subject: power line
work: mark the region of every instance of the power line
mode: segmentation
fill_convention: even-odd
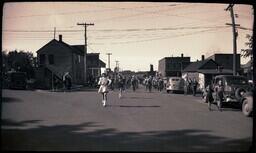
[[[170,34],[166,34],[168,35],[163,37],[164,34],[158,33],[160,34],[149,34],[147,35],[143,33],[141,34],[127,35],[130,37],[124,37],[127,38],[131,37],[140,38],[145,38],[151,37],[150,39],[142,40],[131,41],[121,42],[117,42],[113,44],[128,43],[139,42],[140,42],[156,40],[165,39],[173,38],[177,36],[184,36],[199,33],[209,31],[214,31],[219,29],[217,28],[208,28],[208,29],[200,31],[194,31],[196,32],[182,34],[174,35],[172,34],[170,38]],[[13,38],[15,39],[19,38],[21,39],[26,38],[35,39],[46,38],[42,40],[44,40],[48,38],[50,38],[50,36],[48,37],[22,37],[24,38],[17,37]],[[111,36],[109,37],[104,37],[101,39],[120,39],[122,35],[116,35],[116,37]],[[66,39],[79,40],[83,40],[81,39],[76,39],[72,37],[65,37]],[[92,43],[90,44],[97,45],[102,45],[106,43]],[[223,29],[228,27],[230,26],[223,26],[222,30]],[[94,37],[98,40],[99,40],[99,37]],[[161,36],[160,38],[158,37]],[[110,43],[112,44],[114,43]],[[154,38],[155,37],[157,38]]]
[[[174,28],[172,27],[156,28],[151,28],[137,29],[139,28],[133,29],[102,29],[89,30],[87,31],[92,31],[109,32],[124,32],[141,31],[158,31],[171,30],[175,30],[192,29],[209,28],[224,28],[227,26],[195,26],[193,27],[178,27]],[[28,33],[45,33],[54,32],[54,30],[17,30],[5,29],[7,30],[3,30],[3,32],[12,32],[23,33],[21,32]],[[59,30],[56,32],[81,32],[84,30]]]
[[[170,36],[158,38],[152,39],[148,39],[137,41],[139,40],[133,41],[120,42],[110,43],[113,44],[123,44],[134,43],[143,42],[156,40],[160,40],[165,39],[174,38],[182,36],[186,36],[196,34],[205,32],[209,31],[213,31],[218,30],[220,29],[207,29],[209,30],[205,30],[189,33],[185,34],[175,35],[170,37]]]
[[[128,8],[112,7],[106,7],[109,9],[105,9],[101,10],[102,9],[96,10],[98,9],[94,10],[79,11],[73,12],[68,12],[52,13],[41,14],[29,15],[13,16],[14,17],[10,16],[5,17],[5,19],[15,19],[20,18],[37,17],[47,16],[60,15],[71,15],[75,14],[92,13],[98,13],[111,11],[126,10],[131,10],[145,8],[150,8],[163,7],[163,5],[161,6],[151,6],[147,7],[143,6],[137,7]],[[181,4],[173,4],[171,5],[166,5],[169,6],[176,6]],[[97,6],[99,5],[94,5]]]

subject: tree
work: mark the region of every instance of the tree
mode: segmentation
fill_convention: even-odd
[[[243,49],[241,50],[242,56],[243,57],[247,58],[248,57],[252,57],[253,52],[252,54],[253,37],[248,34],[247,33],[246,37],[249,41],[244,44],[249,47],[247,48],[249,49]]]
[[[19,51],[19,52],[16,50],[12,51],[9,51],[7,55],[7,51],[3,51],[2,54],[3,67],[5,68],[4,71],[8,71],[12,69],[16,70],[17,71],[26,72],[29,79],[35,77],[34,74],[34,62],[35,58],[34,58],[32,53],[31,52]]]

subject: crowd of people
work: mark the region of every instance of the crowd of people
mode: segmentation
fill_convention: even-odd
[[[150,76],[152,75],[143,77],[145,78],[140,78],[134,75],[128,76],[124,76],[120,73],[116,74],[114,77],[106,74],[107,73],[103,73],[101,77],[95,78],[90,77],[90,79],[88,79],[88,85],[91,87],[99,87],[98,92],[102,94],[102,103],[104,107],[106,106],[107,96],[107,92],[108,94],[109,90],[113,90],[118,89],[119,93],[117,97],[122,98],[123,94],[124,91],[131,88],[133,92],[136,92],[140,85],[144,86],[146,92],[152,92],[153,89],[162,92],[166,86],[166,82],[164,82],[164,79],[160,76],[162,75]],[[212,94],[214,90],[218,91],[217,94],[218,98],[220,102],[217,105],[220,111],[221,106],[220,106],[223,93],[222,86],[222,82],[219,82],[219,84],[218,89],[212,89],[214,88],[210,85],[209,84],[206,88],[207,99],[205,100],[208,102],[209,110],[211,110],[211,105],[213,104],[214,100],[213,96]],[[193,80],[191,79],[187,79],[184,83],[184,93],[185,95],[190,94],[196,95],[196,93],[198,85],[198,81],[194,78]],[[63,76],[62,80],[63,86],[65,90],[63,91],[69,91],[71,90],[72,82],[72,78],[68,71]],[[54,86],[56,86],[57,79],[54,79]]]
[[[196,94],[198,85],[198,81],[194,78],[193,80],[191,79],[187,79],[184,84],[184,93],[185,95],[190,94],[192,93],[194,97]]]
[[[102,94],[102,103],[105,108],[106,104],[107,98],[107,93],[111,90],[118,89],[119,93],[118,95],[120,99],[121,98],[122,98],[123,91],[127,89],[132,88],[133,93],[134,92],[138,89],[140,84],[145,86],[145,90],[149,92],[153,91],[152,90],[152,88],[154,88],[160,92],[163,91],[164,87],[164,82],[162,78],[158,76],[151,76],[143,78],[138,78],[138,77],[134,75],[127,77],[119,73],[113,77],[112,78],[105,73],[104,72],[100,78],[99,78],[98,82],[99,90],[98,88],[98,93]]]

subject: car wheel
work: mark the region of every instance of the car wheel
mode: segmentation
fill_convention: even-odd
[[[170,93],[170,90],[167,90],[167,93]]]
[[[252,111],[250,107],[247,99],[244,99],[242,106],[242,111],[245,116],[250,116]]]

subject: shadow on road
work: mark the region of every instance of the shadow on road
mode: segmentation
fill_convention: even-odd
[[[25,129],[2,129],[1,136],[1,145],[2,150],[23,150],[44,151],[48,150],[57,151],[127,151],[149,151],[153,152],[160,151],[187,151],[191,152],[198,151],[214,151],[246,151],[249,149],[251,142],[250,138],[244,139],[234,140],[209,134],[211,131],[204,130],[188,129],[176,130],[160,131],[138,132],[121,132],[114,128],[96,129],[92,131],[88,131],[89,128],[103,126],[93,122],[85,122],[85,123],[74,125],[63,125],[43,126],[39,126],[35,128]],[[7,120],[3,124],[23,126],[26,123],[32,121],[26,121],[18,122]]]
[[[54,90],[55,91],[51,90],[49,91],[53,92],[68,92],[66,93],[71,92],[96,92],[99,90],[95,88],[79,88],[77,89],[66,90],[62,89]]]
[[[133,105],[135,106],[131,105],[107,105],[107,107],[123,107],[132,108],[136,107],[140,108],[141,106],[141,108],[146,107],[159,107],[161,106],[155,105],[147,105],[149,106],[145,105]]]
[[[17,98],[11,97],[2,97],[2,102],[8,103],[13,102],[22,102],[22,100]]]
[[[241,110],[241,106],[232,104],[224,104],[226,103],[222,104],[222,111],[229,111],[238,112],[236,111],[240,112]],[[213,103],[211,106],[213,112],[214,110],[214,109],[218,110],[217,103]]]
[[[13,126],[18,127],[16,126],[21,127],[23,127],[29,124],[37,123],[41,121],[42,120],[30,120],[18,122],[10,120],[11,119],[2,119],[1,121],[1,125],[4,126]]]
[[[126,99],[152,99],[154,98],[145,97],[141,97],[135,96],[137,97],[133,96],[126,96],[121,98]]]

